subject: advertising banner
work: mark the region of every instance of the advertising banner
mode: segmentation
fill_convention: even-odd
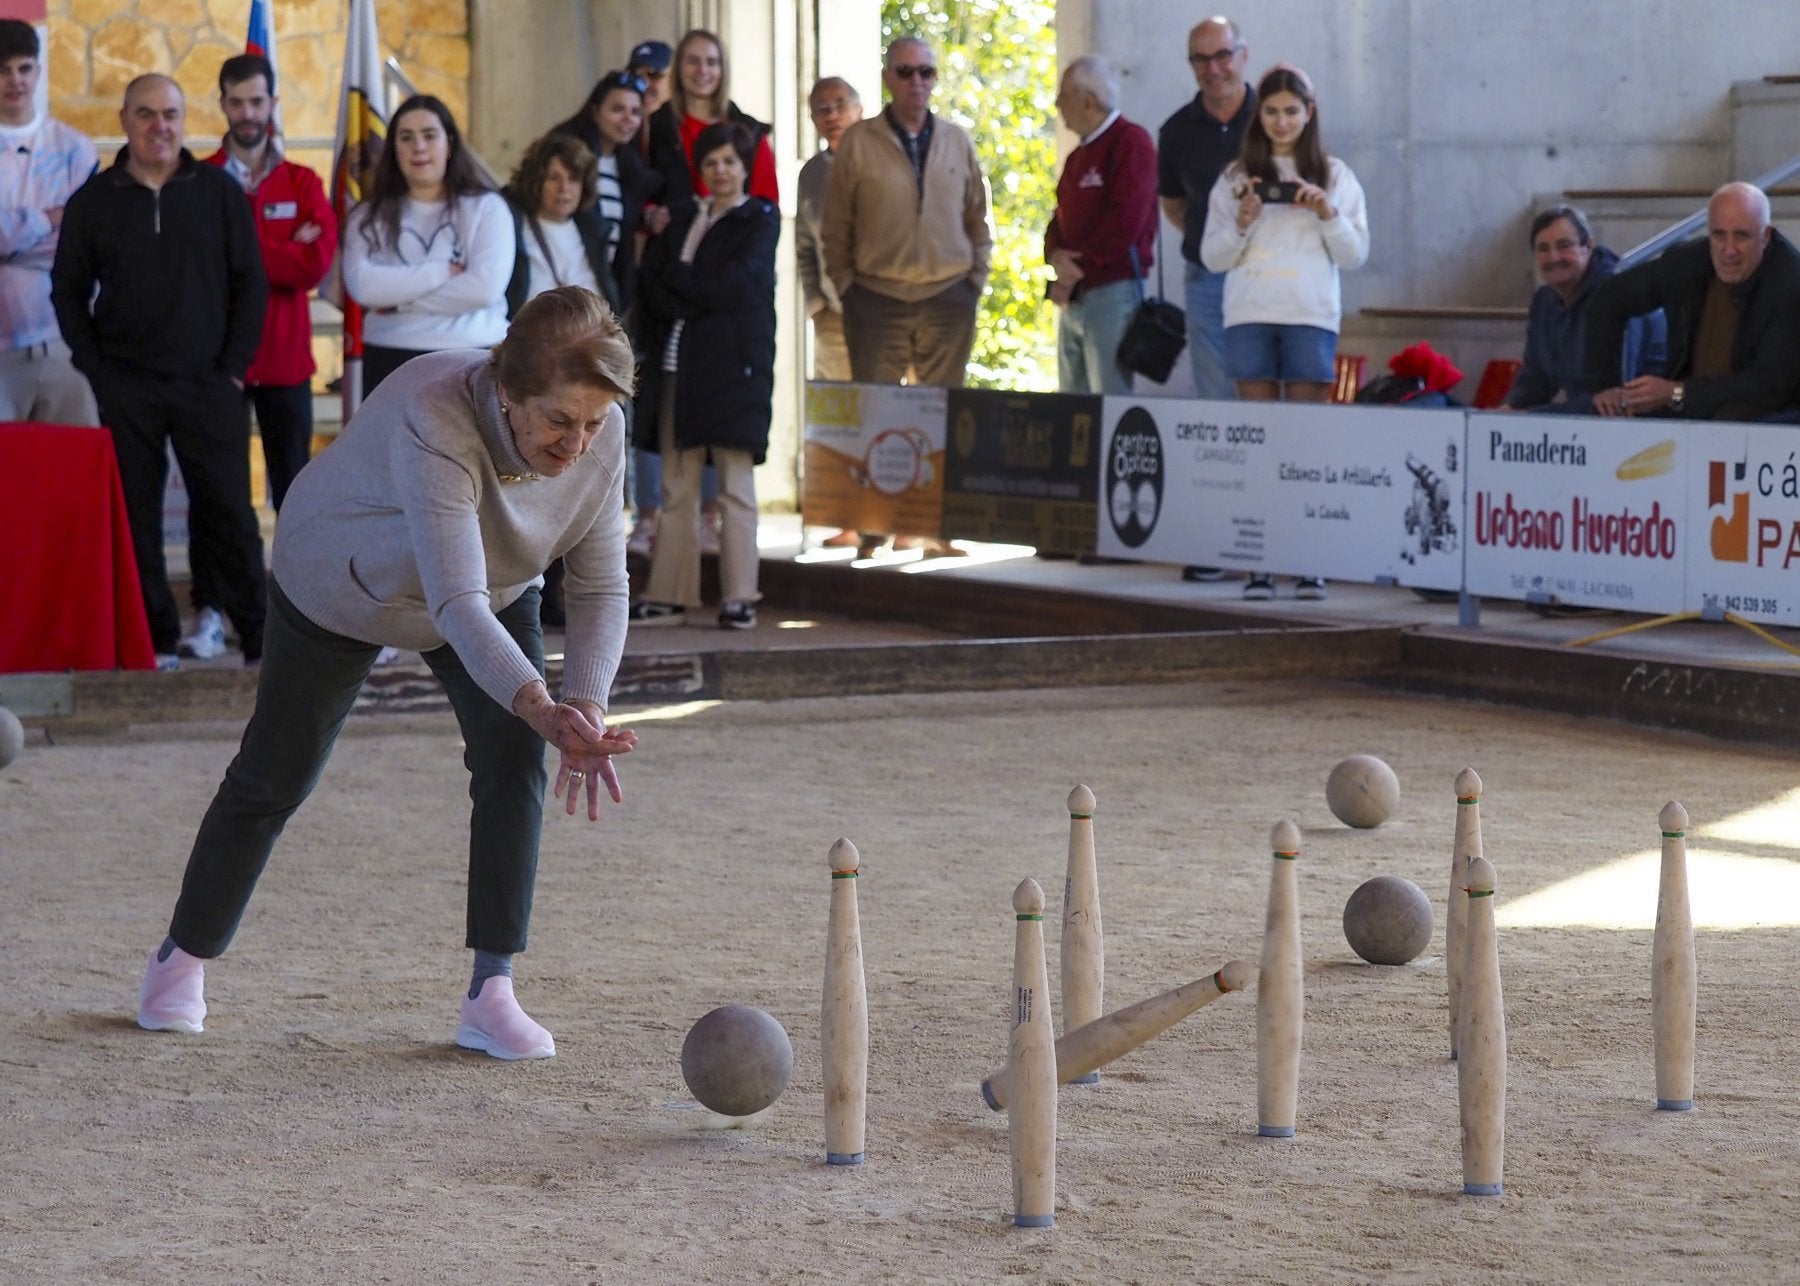
[[[944,533],[945,537],[1031,545],[1039,549],[1068,553],[1092,553],[1096,523],[1096,450],[1101,397],[1083,394],[1036,394],[953,388],[948,395],[949,436],[944,497]]]
[[[1687,609],[1710,613],[1729,612],[1765,623],[1800,626],[1800,519],[1800,460],[1791,430],[1735,423],[1710,425],[1681,424],[1683,447],[1688,451],[1687,492],[1694,537],[1686,545]]]
[[[1688,552],[1693,536],[1687,494],[1695,426],[1670,422],[1558,416],[1478,414],[1469,417],[1467,588],[1475,595],[1554,602],[1663,615],[1683,610]]]
[[[1122,398],[1105,399],[1099,553],[1265,574],[1291,574],[1441,589],[1457,589],[1462,571],[1465,417],[1461,412],[1364,407]]]
[[[806,524],[902,535],[937,536],[942,527],[946,389],[926,386],[863,385],[829,382],[807,383],[801,506]]]

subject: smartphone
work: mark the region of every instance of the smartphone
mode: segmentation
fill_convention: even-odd
[[[1261,201],[1265,204],[1293,204],[1297,201],[1299,185],[1297,181],[1275,180],[1257,180],[1253,185],[1254,190]]]

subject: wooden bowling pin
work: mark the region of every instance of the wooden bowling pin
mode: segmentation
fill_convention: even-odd
[[[821,1032],[827,1164],[856,1166],[864,1161],[868,1043],[868,1017],[856,881],[859,873],[859,852],[849,840],[840,838],[830,849],[828,860],[832,873],[821,1018]]]
[[[1657,1108],[1662,1111],[1691,1111],[1693,1103],[1697,970],[1688,886],[1685,836],[1689,817],[1681,803],[1670,801],[1661,811],[1662,853],[1658,905],[1653,942],[1652,1000]]]
[[[1060,955],[1062,1028],[1066,1034],[1100,1018],[1103,1012],[1104,974],[1104,948],[1092,819],[1096,800],[1089,787],[1079,784],[1069,794],[1070,831],[1064,892]],[[1091,1070],[1067,1083],[1089,1084],[1099,1082],[1099,1072]]]
[[[1458,1043],[1458,1089],[1465,1194],[1489,1196],[1502,1193],[1506,1075],[1506,1028],[1494,916],[1495,871],[1491,863],[1479,856],[1470,862],[1466,897],[1469,904],[1465,936],[1466,955]]]
[[[1463,935],[1468,913],[1467,868],[1470,858],[1482,856],[1480,813],[1481,780],[1472,768],[1465,768],[1456,777],[1454,786],[1457,805],[1453,837],[1450,884],[1446,907],[1446,943],[1445,954],[1449,1009],[1450,1058],[1457,1059],[1457,1036],[1464,964]]]
[[[1185,984],[1100,1018],[1062,1036],[1056,1042],[1057,1079],[1061,1084],[1079,1083],[1079,1078],[1135,1049],[1227,992],[1245,989],[1256,976],[1256,966],[1245,960],[1232,960],[1211,976]],[[1004,1067],[982,1081],[982,1095],[990,1108],[997,1111],[1006,1107],[1011,1081]]]
[[[1296,1131],[1298,1081],[1303,1025],[1303,968],[1297,885],[1297,863],[1301,849],[1300,832],[1293,822],[1284,820],[1272,828],[1272,866],[1257,992],[1257,1024],[1258,1135],[1266,1137],[1292,1137]]]
[[[1042,921],[1045,899],[1039,884],[1028,877],[1017,886],[1013,898],[1016,925],[1013,978],[1014,1010],[1008,1045],[1008,1073],[1013,1094],[1009,1110],[1009,1135],[1013,1188],[1013,1224],[1018,1227],[1049,1227],[1054,1225],[1057,1088],[1054,1029],[1050,1003]]]

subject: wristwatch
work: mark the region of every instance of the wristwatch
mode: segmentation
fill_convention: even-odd
[[[1671,389],[1669,404],[1670,410],[1679,413],[1683,408],[1685,397],[1685,387],[1683,382],[1675,382]]]

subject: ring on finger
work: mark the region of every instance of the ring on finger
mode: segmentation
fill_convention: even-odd
[[[583,770],[571,769],[568,774],[570,779],[577,781],[585,779],[586,774]]]

